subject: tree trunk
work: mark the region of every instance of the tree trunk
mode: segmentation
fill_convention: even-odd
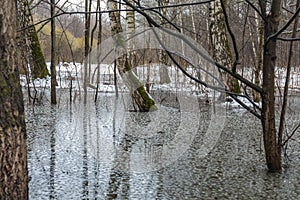
[[[195,19],[195,14],[192,6],[189,6],[189,12],[191,16],[191,19],[193,31],[193,38],[197,43],[198,41],[198,39],[196,26]]]
[[[29,62],[31,71],[31,74],[33,79],[40,78],[44,78],[49,75],[50,75],[48,70],[47,67],[44,56],[42,51],[37,33],[35,26],[31,26],[35,23],[33,23],[33,18],[31,13],[30,6],[28,0],[17,0],[18,8],[17,12],[18,18],[18,27],[23,30],[19,33],[19,45],[20,49],[24,55],[26,55],[25,59],[30,61]]]
[[[98,33],[97,40],[98,38],[97,45],[97,55],[100,55],[101,50],[100,47],[102,40],[102,15],[103,14],[99,13],[99,15],[97,19],[96,19],[98,22]],[[101,66],[100,60],[97,60],[97,80],[96,78],[97,87],[94,101],[97,102],[98,95],[100,83],[100,64]],[[100,12],[101,12],[101,1],[99,0],[97,0],[97,10]],[[97,18],[97,15],[96,16]]]
[[[56,93],[56,87],[57,83],[56,76],[56,35],[55,30],[56,32],[55,24],[55,20],[53,17],[55,14],[55,0],[51,0],[51,38],[51,64],[50,68],[51,72],[51,104],[57,104]]]
[[[132,37],[134,33],[136,27],[135,26],[135,12],[130,10],[131,9],[131,7],[127,5],[127,8],[129,11],[126,12],[127,29],[128,35],[128,39]],[[127,57],[129,62],[131,66],[135,66],[136,67],[132,70],[136,73],[137,73],[136,53],[134,49],[134,44],[131,39],[130,41],[129,39],[128,48],[128,55]],[[129,0],[130,3],[134,5],[135,4],[134,0]]]
[[[265,153],[266,160],[268,168],[271,172],[281,171],[281,152],[278,151],[278,146],[276,134],[275,121],[275,80],[276,52],[276,38],[270,39],[269,38],[271,35],[277,32],[281,16],[280,12],[281,8],[281,0],[272,0],[271,10],[266,19],[264,28],[265,32],[265,44],[263,58],[263,81],[262,88],[263,86],[262,103],[262,118],[263,134]]]
[[[255,20],[257,21],[258,29],[258,35],[259,33],[258,40],[258,51],[257,56],[258,58],[256,67],[255,71],[255,75],[254,80],[256,85],[261,85],[260,76],[261,68],[263,61],[262,54],[263,56],[263,46],[264,28],[263,30],[262,20]],[[260,100],[260,94],[258,92],[254,91],[254,95],[253,98],[255,102],[259,102]]]
[[[159,59],[160,63],[164,65],[165,66],[160,66],[159,68],[160,84],[164,84],[165,83],[167,84],[171,82],[171,80],[168,73],[168,67],[167,69],[168,63],[168,57],[165,51],[163,50],[159,51],[160,55],[159,54]],[[159,6],[165,6],[169,4],[169,0],[163,0],[158,2],[159,4]],[[164,15],[163,16],[167,17],[167,10],[166,8],[162,8],[160,12]],[[165,28],[166,26],[165,24],[166,20],[162,18],[161,21],[161,22]],[[164,33],[162,36],[162,40],[164,41],[167,40],[167,39]]]
[[[89,38],[90,30],[90,14],[88,13],[89,11],[89,0],[85,0],[85,36],[84,42],[85,44],[84,63],[84,75],[83,80],[84,98],[84,103],[88,102],[87,101],[87,89],[89,81],[88,72],[89,74],[88,65],[88,61],[89,49],[90,49],[89,45],[89,41],[90,37]]]
[[[1,101],[0,108],[0,195],[1,199],[28,199],[28,180],[27,155],[25,121],[24,106],[17,65],[16,52],[16,34],[17,30],[16,21],[16,1],[6,0],[2,0],[0,3],[0,103]]]
[[[126,85],[129,89],[134,100],[134,101],[138,106],[140,111],[143,112],[147,112],[153,110],[157,110],[157,106],[156,106],[154,101],[150,95],[145,89],[143,85],[131,69],[131,66],[127,59],[126,55],[122,58],[118,59],[118,65],[117,63],[118,70],[124,81]],[[112,35],[116,35],[123,32],[120,19],[120,13],[118,12],[110,12],[109,15],[110,20],[111,24],[111,29]],[[112,0],[108,0],[108,6],[109,10],[116,10],[118,9],[117,2]],[[125,38],[116,38],[116,40],[121,40],[122,42]],[[122,46],[122,48],[127,48],[124,46]]]
[[[213,52],[213,56],[214,60],[229,68],[233,65],[233,60],[230,48],[229,39],[228,41],[226,30],[225,20],[223,12],[220,1],[215,1],[211,3],[210,4],[210,12],[211,20],[210,29],[211,41]],[[237,79],[229,75],[224,79],[226,79],[226,83],[229,90],[236,93],[241,93],[240,88],[240,86]],[[224,1],[225,6],[227,2],[228,1]]]

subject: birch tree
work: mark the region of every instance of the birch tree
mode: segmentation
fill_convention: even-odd
[[[128,38],[132,37],[134,33],[136,27],[135,24],[135,13],[128,5],[127,7],[128,11],[126,11],[126,16],[127,28]],[[129,39],[128,50],[128,61],[131,65],[137,67],[134,65],[138,64],[136,62],[136,54],[134,50],[134,44],[131,39],[130,41]],[[134,0],[130,0],[130,4],[131,2],[134,6],[134,2],[135,4]],[[134,70],[137,74],[137,71],[135,67]]]
[[[154,101],[150,95],[145,89],[143,85],[139,80],[132,70],[132,67],[128,61],[127,57],[126,55],[121,58],[118,59],[117,67],[119,72],[122,77],[126,77],[124,80],[131,93],[132,97],[134,101],[137,105],[140,111],[145,112],[153,110],[157,110],[157,106],[156,106]],[[118,37],[118,34],[122,33],[123,31],[120,18],[120,12],[116,11],[117,12],[110,12],[109,15],[110,20],[111,24],[111,31],[113,36]],[[108,0],[108,9],[111,10],[118,10],[118,4],[116,1],[112,0]],[[125,38],[115,38],[116,41],[122,48],[126,48],[122,42]]]
[[[171,82],[168,72],[167,66],[168,64],[168,58],[167,54],[163,51],[158,51],[160,52],[159,59],[160,63],[164,65],[162,66],[160,66],[159,71],[160,80],[160,84],[169,83]],[[160,0],[162,1],[158,1],[158,5],[161,6],[166,6],[169,4],[169,0]],[[163,16],[167,17],[167,9],[165,8],[161,8],[160,11],[163,15]],[[163,18],[161,18],[161,23],[165,28],[166,26],[166,20]],[[163,35],[162,38],[164,40],[168,39]]]
[[[254,54],[256,54],[257,62],[254,74],[254,81],[256,85],[261,85],[260,76],[261,71],[262,67],[263,47],[263,39],[264,35],[263,20],[259,18],[257,12],[255,14],[256,18],[255,23],[256,21],[257,29],[258,47],[258,48],[257,52],[254,44],[253,47],[253,51],[257,53]],[[254,97],[253,97],[255,102],[259,102],[260,100],[260,95],[258,92],[254,91]]]
[[[211,41],[213,56],[214,60],[220,63],[226,67],[230,68],[233,64],[234,63],[231,51],[229,40],[227,36],[225,21],[223,11],[220,0],[218,0],[210,3],[210,17],[211,15],[210,32]],[[233,78],[232,76],[228,76],[226,75],[225,79],[228,89],[233,92],[237,93],[241,93],[239,84],[237,79]],[[225,5],[227,4],[227,0],[223,1]]]

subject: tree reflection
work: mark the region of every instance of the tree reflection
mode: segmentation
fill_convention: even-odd
[[[50,187],[49,188],[50,192],[49,199],[55,199],[55,177],[56,159],[56,152],[55,148],[56,144],[56,127],[55,129],[56,121],[56,116],[52,116],[53,122],[50,124],[52,124],[51,128],[50,141],[50,179],[49,183]],[[51,114],[54,115],[56,114],[56,111],[53,107],[51,111]]]
[[[89,118],[87,118],[87,105],[84,105],[84,109],[83,116],[84,114],[83,121],[83,169],[82,174],[83,178],[82,187],[83,191],[82,192],[82,199],[86,199],[88,196],[89,192],[88,188],[89,186],[88,175],[88,157],[87,152],[88,154],[87,143],[87,136],[88,132],[87,125],[88,121],[86,121],[91,119]]]
[[[50,182],[50,199],[54,199],[55,197],[55,169],[56,161],[55,163],[56,157],[55,146],[56,142],[55,135],[55,129],[51,131],[50,140]]]
[[[130,186],[129,182],[130,178],[130,155],[134,142],[133,138],[132,138],[126,134],[125,134],[118,146],[116,146],[114,159],[113,166],[110,173],[109,182],[109,186],[107,190],[107,199],[116,199],[118,196],[119,193],[121,199],[129,199],[129,194]]]

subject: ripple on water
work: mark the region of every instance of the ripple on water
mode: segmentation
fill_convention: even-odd
[[[263,152],[260,147],[261,143],[261,130],[259,122],[248,113],[228,112],[225,126],[213,150],[205,157],[198,156],[197,151],[202,145],[204,136],[208,127],[211,111],[209,107],[204,109],[198,119],[199,123],[198,132],[188,150],[182,153],[178,159],[170,165],[144,173],[133,173],[130,169],[134,163],[130,162],[130,155],[141,153],[147,155],[154,150],[160,149],[173,140],[179,128],[181,115],[177,108],[172,108],[161,106],[161,116],[150,115],[146,113],[130,113],[121,108],[121,102],[116,103],[113,95],[107,96],[101,95],[97,104],[90,102],[85,105],[78,103],[74,105],[61,104],[59,108],[47,106],[37,106],[33,109],[27,105],[26,109],[28,138],[28,164],[31,180],[29,186],[30,199],[82,199],[87,198],[110,199],[240,199],[300,199],[300,162],[299,157],[300,147],[299,133],[290,144],[294,147],[289,151],[292,161],[282,174],[269,174],[265,168]],[[154,119],[159,121],[156,125],[152,123]],[[138,135],[141,129],[148,131],[141,132],[142,136]],[[119,111],[114,111],[116,106]]]

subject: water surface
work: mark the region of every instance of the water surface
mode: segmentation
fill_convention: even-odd
[[[59,105],[51,106],[46,101],[43,105],[35,106],[27,105],[26,110],[28,138],[28,163],[31,180],[29,184],[29,191],[30,199],[196,199],[300,199],[300,186],[299,133],[294,136],[287,151],[290,160],[287,166],[281,174],[267,173],[262,146],[261,127],[259,121],[250,114],[242,110],[229,110],[226,114],[226,122],[221,134],[211,152],[205,157],[199,155],[199,150],[205,141],[205,134],[210,125],[213,110],[211,105],[201,103],[198,113],[187,110],[183,114],[177,106],[170,107],[166,105],[161,105],[158,113],[145,113],[129,112],[130,108],[128,97],[120,97],[116,100],[115,96],[111,94],[101,94],[96,104],[89,100],[86,105],[80,102],[69,104],[68,98],[61,97]],[[181,138],[185,142],[180,150],[172,151],[170,144],[176,139],[179,132],[186,133],[186,138]],[[180,125],[186,123],[186,128]],[[188,133],[195,129],[195,133]],[[177,159],[173,159],[175,154]]]

